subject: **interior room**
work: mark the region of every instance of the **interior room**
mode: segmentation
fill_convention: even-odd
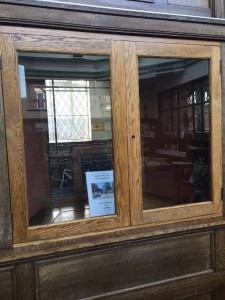
[[[210,151],[209,147],[210,133],[210,119],[209,108],[210,104],[209,93],[208,61],[196,59],[177,59],[155,58],[139,57],[139,82],[140,104],[141,144],[142,153],[143,203],[144,210],[179,205],[188,204],[196,202],[210,201]]]
[[[112,129],[110,86],[109,57],[85,55],[70,55],[27,53],[19,53],[19,70],[25,147],[28,203],[30,226],[75,220],[90,217],[90,213],[86,180],[86,172],[113,170]],[[209,141],[210,137],[208,60],[139,57],[140,130],[141,136],[142,172],[143,209],[146,210],[204,201],[210,201],[210,185],[209,181],[210,167],[210,156]]]
[[[113,170],[110,86],[109,71],[109,57],[85,55],[72,55],[19,53],[19,69],[25,148],[27,183],[28,205],[30,225],[40,225],[80,219],[90,217],[89,210],[85,172]]]

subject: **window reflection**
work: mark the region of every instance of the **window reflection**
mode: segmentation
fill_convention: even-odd
[[[208,60],[186,59],[149,58],[139,57],[139,87],[141,120],[142,179],[143,201],[143,210],[187,204],[205,201],[211,201],[210,196],[210,108],[209,91]]]
[[[110,86],[109,58],[105,56],[77,55],[34,53],[19,53],[19,70],[25,150],[29,220],[29,226],[69,221],[97,216],[115,214],[113,179],[104,177],[108,174],[112,175],[113,167],[112,144],[112,128]],[[98,197],[94,202],[100,204],[101,208],[99,213],[91,214],[86,176],[102,173]],[[91,181],[90,188],[95,185],[99,184]],[[92,190],[92,199],[94,194]]]

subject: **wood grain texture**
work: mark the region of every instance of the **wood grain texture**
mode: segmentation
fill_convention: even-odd
[[[222,0],[215,0],[213,1],[212,2],[212,16],[216,18],[224,18],[224,1]]]
[[[173,44],[165,42],[166,43],[159,41],[155,40],[154,44],[138,42],[136,43],[137,51],[138,55],[142,56],[161,57],[165,57],[186,58],[191,58],[208,59],[211,57],[211,53],[212,53],[211,47],[206,46],[198,45],[194,42],[191,46],[182,42],[178,44]]]
[[[180,205],[176,207],[171,208],[171,207],[166,208],[154,209],[147,211],[147,210],[143,212],[142,218],[142,222],[145,224],[150,222],[153,224],[157,224],[165,222],[168,222],[173,223],[178,221],[182,219],[186,219],[193,220],[197,218],[207,218],[211,215],[212,216],[219,216],[223,213],[221,212],[217,213],[215,211],[213,203],[209,202],[208,203],[204,202],[206,203],[200,203],[184,205]],[[222,200],[218,199],[216,200],[222,202],[220,201]],[[222,211],[222,206],[221,209]]]
[[[212,47],[212,56],[210,62],[210,85],[211,117],[211,151],[211,171],[212,191],[212,195],[214,210],[216,213],[222,212],[221,190],[222,186],[222,131],[221,108],[221,84],[220,63],[221,55],[220,48],[216,47]]]
[[[0,43],[2,51],[2,76],[4,100],[6,131],[8,156],[10,185],[11,199],[11,203],[13,211],[13,217],[14,225],[13,232],[14,242],[22,241],[26,240],[27,216],[26,186],[24,151],[23,150],[23,145],[22,124],[20,110],[20,103],[19,84],[18,75],[16,54],[14,50],[13,41],[10,35],[0,35]]]
[[[14,294],[13,289],[12,268],[13,270],[13,268],[9,267],[11,268],[6,268],[0,269],[0,299],[3,300],[11,300],[15,299],[13,297]]]
[[[198,24],[204,21],[202,20],[198,20],[185,16],[168,16],[168,11],[171,7],[173,13],[182,13],[183,15],[187,15],[187,7],[181,11],[182,6],[164,5],[166,6],[159,5],[166,14],[165,15],[153,13],[149,13],[148,9],[142,12],[126,11],[115,11],[114,9],[109,12],[109,10],[104,11],[100,14],[96,13],[93,8],[86,11],[78,8],[79,11],[64,10],[56,9],[48,9],[39,7],[35,7],[22,6],[20,2],[20,6],[4,3],[0,5],[0,18],[1,24],[7,24],[11,26],[12,23],[19,26],[24,25],[32,27],[40,27],[65,29],[72,30],[70,29],[79,30],[115,33],[134,34],[152,35],[156,36],[165,35],[170,37],[175,36],[192,38],[196,39],[196,35],[201,39],[216,39],[220,38],[224,30],[219,26],[212,26],[211,21],[204,20],[205,24]],[[194,14],[202,15],[202,9],[194,8],[192,9]],[[203,9],[203,15],[211,16],[211,10],[207,10]],[[181,22],[182,18],[185,22]]]
[[[3,106],[2,87],[1,72],[0,68],[0,167],[1,165],[0,172],[0,249],[8,248],[12,248],[12,228],[11,221],[10,200],[8,178],[7,151],[5,137],[5,128],[4,111]],[[0,56],[0,66],[1,64],[1,54]]]
[[[17,297],[18,300],[34,300],[36,299],[35,292],[35,282],[34,265],[31,263],[22,263],[24,264],[20,264],[16,265],[15,270],[15,277]]]
[[[39,35],[26,35],[18,34],[14,36],[15,47],[19,51],[45,52],[62,53],[69,53],[76,54],[76,53],[80,54],[82,50],[82,54],[94,54],[98,53],[100,55],[106,55],[110,54],[111,50],[111,42],[106,40],[100,39],[95,40],[94,35],[92,35],[92,38],[86,37],[83,33],[83,37],[74,37],[62,36],[60,40],[58,36],[54,35],[48,35],[48,36],[37,34]]]
[[[164,282],[163,284],[155,285],[147,287],[140,289],[141,288],[134,289],[130,291],[122,291],[114,295],[107,296],[99,298],[102,300],[144,300],[148,299],[161,300],[182,300],[220,300],[224,299],[225,293],[225,275],[224,271],[219,273],[213,273],[185,279],[178,280],[170,282]]]
[[[112,41],[112,55],[110,64],[111,70],[111,85],[112,107],[113,129],[113,141],[114,157],[115,179],[116,202],[117,204],[117,215],[120,220],[120,226],[126,226],[130,225],[129,191],[128,164],[127,166],[128,158],[127,128],[126,111],[126,76],[125,71],[124,50],[124,43],[119,41]]]
[[[72,222],[68,222],[58,223],[46,225],[29,227],[27,231],[27,241],[33,241],[42,239],[44,240],[59,237],[63,237],[77,235],[82,235],[87,234],[91,232],[106,231],[112,229],[118,228],[120,224],[119,223],[118,216],[104,216],[99,218],[92,218],[79,220]]]
[[[204,273],[211,273],[211,253],[210,234],[206,233],[201,235],[192,235],[180,238],[167,239],[153,242],[144,242],[102,250],[86,253],[35,263],[37,283],[37,299],[47,300],[56,299],[84,299],[135,287],[149,285],[155,282],[161,282],[165,280]]]
[[[209,1],[207,0],[191,0],[193,1],[187,0],[168,0],[168,4],[170,5],[174,4],[175,5],[181,5],[192,6],[196,7],[209,8]]]
[[[61,4],[59,2],[44,2],[36,1],[35,9],[30,2],[24,0],[19,2],[20,6],[9,4],[3,2],[11,2],[10,1],[1,1],[1,7],[2,15],[0,12],[0,17],[2,17],[2,22],[8,23],[11,19],[20,24],[25,21],[30,24],[50,26],[49,20],[57,26],[72,26],[80,21],[83,25],[87,17],[91,18],[91,15],[97,14],[118,15],[139,14],[145,14],[152,12],[158,12],[195,16],[206,16],[210,17],[212,13],[211,9],[207,8],[176,5],[167,5],[167,0],[158,0],[154,5],[145,3],[139,3],[132,1],[123,0],[119,1],[104,0],[92,1],[83,6],[83,1],[78,1],[78,3],[69,3],[68,1]],[[79,18],[77,21],[77,15],[75,20],[71,17],[78,12],[83,15],[83,20]],[[28,4],[21,7],[22,2]],[[45,8],[40,6],[45,6]],[[66,14],[63,12],[66,11]]]
[[[195,45],[216,46],[220,46],[220,42],[215,41],[203,40],[194,40],[171,38],[162,37],[158,36],[156,39],[155,37],[139,36],[120,35],[113,33],[109,34],[105,33],[91,32],[85,32],[85,39],[89,40],[93,39],[98,42],[105,41],[110,41],[114,40],[121,41],[140,42],[159,43],[176,44]],[[53,29],[55,30],[43,28],[42,31],[42,35],[40,35],[40,30],[36,28],[16,27],[0,26],[0,30],[2,33],[9,34],[13,36],[15,47],[17,47],[17,43],[22,47],[20,40],[22,37],[26,43],[26,36],[28,36],[28,39],[32,36],[44,37],[44,40],[46,43],[47,35],[49,40],[51,37],[56,38],[56,37],[61,38],[65,37],[67,41],[75,39],[79,40],[84,41],[84,32],[80,31],[71,31],[61,30]]]
[[[129,182],[130,194],[131,216],[131,224],[136,225],[141,223],[142,205],[142,193],[141,170],[141,150],[139,145],[141,144],[140,131],[140,110],[139,97],[138,74],[138,56],[137,58],[135,43],[127,42],[124,44],[125,50],[125,61],[126,83],[126,94],[127,112],[128,136],[127,134],[128,141],[129,161],[128,159],[129,169]]]
[[[215,250],[216,262],[216,266],[215,266],[217,271],[221,270],[225,270],[225,257],[224,253],[225,245],[225,230],[221,229],[220,229],[216,231],[215,236]]]
[[[225,134],[224,136],[225,128],[225,86],[223,83],[222,85],[222,90],[221,88],[222,93],[221,102],[222,122],[222,175],[223,183],[222,181],[223,189],[223,196],[222,194],[223,200],[223,213],[225,213],[225,207],[224,203],[225,199],[225,159]],[[225,81],[225,43],[222,43],[221,50],[221,82],[224,83]]]
[[[187,232],[203,231],[211,229],[221,228],[225,228],[225,219],[220,217],[219,218],[197,219],[168,224],[162,224],[155,226],[149,226],[149,224],[140,226],[135,226],[102,232],[91,232],[87,234],[75,236],[60,237],[32,242],[16,244],[13,249],[1,250],[0,261],[1,263],[34,257],[77,250],[92,247],[101,247],[109,244],[120,243],[128,243],[133,240],[138,240],[144,238],[154,240],[154,238],[159,239],[165,236],[172,236],[175,234],[184,234]]]

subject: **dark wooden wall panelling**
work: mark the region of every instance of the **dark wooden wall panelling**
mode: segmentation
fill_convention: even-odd
[[[14,270],[15,278],[15,292],[17,296],[17,300],[32,300],[36,299],[35,293],[36,291],[35,283],[34,268],[34,264],[30,262],[26,262],[28,263],[20,263],[16,265]]]
[[[54,259],[35,263],[38,295],[38,299],[46,300],[55,299],[85,299],[89,297],[108,294],[137,287],[142,287],[157,282],[162,282],[166,280],[176,279],[204,273],[211,273],[213,269],[213,254],[212,233],[204,233],[176,238],[172,238],[151,242],[147,241],[118,247],[70,256],[63,258]]]
[[[215,0],[210,2],[212,2],[212,16],[218,18],[224,18],[224,0]]]
[[[105,300],[145,300],[149,299],[160,300],[176,300],[180,299],[187,300],[223,300],[225,297],[225,287],[224,283],[225,277],[225,273],[221,273],[219,274],[215,274],[205,275],[179,280],[173,282],[169,282],[159,285],[152,286],[141,289],[138,289],[127,292],[119,293],[121,294],[106,296],[98,299]]]
[[[134,10],[158,12],[162,13],[179,14],[199,16],[210,17],[214,14],[211,8],[211,4],[211,0],[197,0],[199,1],[191,0],[113,0],[115,1],[109,0],[68,0],[70,1],[61,0],[54,2],[47,1],[45,2],[36,1],[24,0],[1,0],[0,3],[20,4],[33,6],[46,7],[55,7],[63,9],[78,10],[82,9],[88,11],[98,11],[100,7],[104,8],[104,7],[125,9],[128,10]],[[214,0],[218,3],[215,6],[218,12],[219,10],[219,5],[222,0]],[[214,5],[212,7],[214,10]]]
[[[57,9],[53,7],[46,8],[39,6],[38,7],[26,6],[4,3],[0,2],[0,24],[7,24],[12,25],[12,19],[14,25],[30,26],[50,28],[64,28],[78,30],[105,32],[131,34],[158,36],[171,36],[184,38],[189,37],[196,39],[220,39],[225,36],[225,21],[223,20],[194,17],[159,14],[147,11],[133,11],[98,8],[89,10],[85,7],[75,10],[67,9],[67,6],[62,9]]]
[[[9,267],[11,268],[4,268],[0,270],[0,299],[3,300],[11,300],[15,298],[14,289],[13,276],[12,272],[13,268]]]

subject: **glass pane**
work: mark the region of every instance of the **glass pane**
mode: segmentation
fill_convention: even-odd
[[[187,107],[181,108],[180,109],[180,125],[181,135],[182,135],[189,132],[192,133],[193,131],[193,110],[192,106]]]
[[[172,129],[173,131],[176,135],[177,138],[179,136],[177,136],[179,129],[179,119],[178,114],[179,110],[177,109],[175,109],[172,111],[173,115],[172,121],[173,127]]]
[[[172,93],[172,99],[173,107],[177,107],[178,105],[178,97],[177,90],[173,90]]]
[[[187,84],[183,85],[183,86],[179,88],[178,93],[179,91],[179,105],[182,106],[186,106],[192,104],[193,100],[193,94],[192,85],[190,84]]]
[[[209,82],[208,78],[207,78],[203,80],[203,101],[205,102],[209,102]]]
[[[194,103],[201,103],[202,99],[202,94],[201,96],[202,90],[201,85],[201,81],[198,81],[194,83],[194,90],[193,95],[194,99]]]
[[[171,132],[172,127],[170,126],[172,125],[171,122],[172,117],[171,115],[171,111],[163,111],[162,114],[162,119],[161,117],[162,125],[162,132]]]
[[[210,129],[210,123],[209,108],[209,103],[205,103],[203,106],[204,118],[204,129],[205,131],[209,131]]]
[[[112,124],[111,109],[109,57],[105,56],[53,54],[41,53],[19,53],[19,73],[25,149],[29,219],[29,225],[34,226],[76,220],[85,218],[106,216],[115,214],[114,184],[112,144]]]
[[[197,132],[201,132],[202,130],[202,124],[203,126],[202,121],[201,106],[202,105],[196,105],[195,108],[195,116],[194,114],[195,120],[195,131]]]
[[[211,201],[210,193],[211,193],[209,173],[210,175],[210,131],[209,122],[203,121],[201,107],[204,107],[204,118],[209,119],[209,105],[207,109],[202,98],[204,82],[208,81],[208,60],[179,59],[157,58],[144,58],[144,66],[142,58],[139,59],[139,80],[140,108],[145,107],[145,113],[141,115],[140,123],[151,124],[155,124],[150,130],[152,134],[146,134],[146,130],[141,130],[142,176],[143,208],[145,210],[182,205],[188,205],[192,203],[207,201]],[[162,109],[162,95],[170,95],[171,100],[167,99],[167,103],[173,103],[172,106]],[[154,72],[151,73],[152,67],[154,65]],[[178,99],[176,95],[178,90]],[[195,74],[199,74],[198,78]]]
[[[166,110],[171,108],[171,97],[170,93],[163,93],[160,98],[160,106],[162,110]]]

